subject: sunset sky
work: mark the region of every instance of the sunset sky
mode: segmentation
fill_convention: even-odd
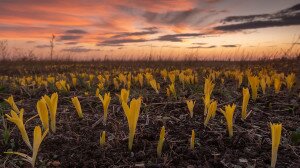
[[[52,34],[56,35],[54,53],[56,57],[71,57],[75,59],[100,58],[106,57],[112,59],[125,58],[138,58],[150,56],[168,58],[196,57],[207,59],[229,57],[233,59],[249,56],[255,57],[272,56],[281,56],[295,43],[290,54],[300,52],[300,32],[300,0],[253,0],[249,1],[243,0],[71,0],[0,0],[0,40],[7,39],[11,56],[16,56],[18,52],[23,53],[33,51],[38,58],[48,58],[50,53],[49,42]]]

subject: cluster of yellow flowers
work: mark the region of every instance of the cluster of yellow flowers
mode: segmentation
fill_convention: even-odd
[[[168,98],[172,95],[176,100],[180,94],[181,89],[185,89],[186,87],[199,85],[198,73],[203,73],[207,75],[204,81],[203,91],[204,125],[207,127],[210,120],[215,117],[218,110],[218,101],[213,99],[213,93],[216,83],[221,82],[223,87],[225,80],[233,79],[236,83],[237,89],[242,89],[241,96],[242,94],[241,117],[244,121],[248,117],[247,110],[251,95],[253,102],[259,98],[260,88],[263,96],[268,93],[267,89],[273,86],[276,94],[279,94],[284,84],[289,91],[291,91],[296,81],[296,77],[294,73],[286,74],[273,71],[267,71],[264,69],[260,71],[255,75],[250,68],[244,71],[236,70],[221,70],[217,71],[209,68],[204,69],[200,72],[190,69],[169,71],[165,69],[147,69],[149,68],[131,72],[115,69],[111,71],[105,71],[102,73],[65,73],[57,75],[53,74],[48,75],[16,77],[0,76],[0,79],[5,80],[10,82],[13,89],[24,88],[22,89],[43,88],[64,94],[84,87],[86,95],[92,91],[98,97],[102,104],[103,110],[103,125],[106,126],[108,120],[109,106],[111,99],[110,89],[119,91],[121,87],[120,94],[117,94],[121,106],[127,119],[129,131],[128,138],[128,149],[132,150],[133,143],[142,104],[142,97],[134,98],[130,99],[130,90],[134,87],[150,87],[159,95],[162,91],[161,87],[165,87],[166,91],[165,93]],[[6,114],[8,120],[16,124],[26,145],[34,152],[32,158],[22,153],[12,152],[23,157],[34,166],[39,147],[48,132],[55,133],[56,129],[56,118],[58,99],[58,93],[53,93],[51,96],[45,95],[36,103],[37,112],[43,128],[43,135],[40,127],[36,126],[34,130],[34,140],[33,145],[31,145],[23,120],[24,109],[19,110],[12,96],[5,100],[10,104],[12,110],[10,115]],[[278,148],[280,142],[281,130],[281,124],[271,124],[272,136],[272,167],[275,167]],[[234,116],[237,106],[233,102],[232,105],[226,105],[224,110],[219,107],[219,111],[223,114],[226,120],[229,138],[233,136]],[[80,96],[73,96],[71,100],[80,119],[84,118],[83,109],[79,100]],[[166,133],[164,125],[160,130],[160,135],[157,147],[157,156],[161,157],[163,145]],[[194,108],[196,104],[196,100],[188,99],[184,99],[188,109],[190,117],[194,118]],[[104,146],[106,142],[106,135],[107,131],[103,130],[100,135],[100,145]],[[195,130],[192,131],[190,142],[190,147],[193,151],[195,147]],[[248,83],[243,82],[246,78]],[[252,93],[250,94],[249,87]],[[160,78],[157,74],[160,74]]]

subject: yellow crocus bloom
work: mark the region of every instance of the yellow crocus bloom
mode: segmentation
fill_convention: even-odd
[[[98,89],[97,87],[95,94],[96,97],[99,97],[100,93],[99,87]]]
[[[63,91],[69,91],[70,89],[69,83],[68,85],[67,82],[65,80],[61,80],[57,82],[56,81],[56,86],[58,90]]]
[[[280,78],[279,77],[275,77],[274,82],[274,87],[275,93],[279,93],[281,86],[282,83]]]
[[[190,115],[191,118],[193,118],[193,111],[195,104],[196,101],[191,100],[187,100],[186,102]]]
[[[53,93],[50,98],[48,95],[44,95],[42,99],[44,99],[47,105],[48,109],[50,113],[50,127],[52,132],[56,132],[56,116],[57,112],[58,98],[58,93]]]
[[[263,94],[267,93],[266,92],[266,86],[267,84],[265,78],[263,78],[265,77],[261,78],[260,83],[260,85],[262,89]]]
[[[128,122],[129,132],[129,136],[128,147],[131,152],[132,148],[135,133],[138,119],[140,111],[141,103],[141,98],[137,98],[139,99],[132,99],[130,103],[130,108],[125,101],[122,102],[122,106],[126,116]]]
[[[296,81],[296,78],[295,73],[292,73],[290,74],[285,78],[287,87],[290,92],[292,88]]]
[[[257,99],[257,94],[259,86],[259,78],[256,76],[249,76],[248,79],[248,81],[251,87],[252,93],[252,99],[255,100]]]
[[[77,113],[79,117],[79,118],[83,118],[83,114],[80,102],[78,98],[79,97],[74,96],[76,97],[71,98],[73,104],[76,109]]]
[[[172,72],[168,74],[169,78],[171,82],[171,83],[175,83],[176,77],[175,73],[172,73]]]
[[[143,87],[144,79],[142,74],[140,73],[137,75],[140,86]]]
[[[123,102],[127,103],[129,98],[130,92],[130,90],[122,89],[120,95],[117,94],[117,95],[119,98],[120,103],[122,104],[122,102]]]
[[[158,95],[159,93],[159,91],[157,85],[158,87],[158,84],[155,79],[151,79],[153,80],[149,80],[151,81],[149,82],[151,86],[156,92]]]
[[[221,109],[220,110],[223,114],[225,117],[227,124],[228,131],[230,139],[233,135],[233,117],[236,106],[235,104],[232,104],[232,106],[228,105],[225,106],[225,111]]]
[[[217,108],[217,101],[212,101],[214,102],[211,102],[208,108],[208,112],[205,119],[204,124],[206,127],[210,119],[215,117],[216,112]]]
[[[49,113],[47,108],[46,101],[43,99],[42,99],[38,101],[36,106],[38,114],[42,123],[44,130],[50,129],[49,128]]]
[[[165,69],[161,71],[160,72],[160,73],[164,80],[166,81],[168,75],[168,71]]]
[[[32,147],[29,140],[28,135],[26,131],[25,126],[23,121],[23,117],[24,109],[21,109],[19,115],[15,112],[16,111],[11,110],[11,116],[10,116],[7,114],[5,114],[7,118],[7,120],[14,123],[18,128],[21,134],[23,140],[27,146],[31,149],[32,149]]]
[[[243,95],[242,110],[242,119],[245,120],[247,116],[247,108],[250,96],[249,89],[247,88],[243,88]]]
[[[170,92],[169,88],[166,88],[166,93],[167,97],[170,97]]]
[[[77,84],[77,78],[75,77],[72,78],[72,83],[75,88]]]
[[[118,81],[115,77],[113,80],[113,82],[115,89],[119,89],[120,86]]]
[[[17,152],[4,152],[7,154],[15,154],[20,156],[24,158],[23,159],[31,164],[33,168],[35,167],[36,158],[39,150],[40,145],[43,140],[47,134],[48,133],[48,129],[42,134],[41,128],[38,126],[37,126],[34,128],[33,143],[32,157],[29,156],[23,153]]]
[[[165,128],[164,125],[161,129],[160,134],[160,136],[157,147],[157,155],[160,159],[162,152],[163,144],[165,140]]]
[[[20,112],[20,111],[14,101],[14,99],[12,95],[6,99],[4,99],[11,107],[15,112],[19,114]]]
[[[175,84],[173,83],[169,85],[169,89],[170,93],[172,93],[175,98],[176,96]]]
[[[282,127],[282,124],[274,123],[275,124],[270,123],[272,139],[272,150],[271,167],[274,168],[275,168],[276,163],[277,159],[278,148],[280,143]]]
[[[108,108],[111,98],[110,93],[105,93],[104,98],[100,95],[99,94],[99,98],[101,101],[103,106],[104,114],[104,121],[103,119],[104,123],[105,124],[106,124],[108,112]]]
[[[204,89],[204,97],[203,99],[205,108],[204,106],[204,114],[207,114],[207,111],[211,100],[210,100],[213,89],[215,85],[216,84],[213,84],[211,79],[210,78],[206,78],[205,80]]]

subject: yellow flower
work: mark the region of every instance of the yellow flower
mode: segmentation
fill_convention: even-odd
[[[174,84],[176,79],[176,76],[174,72],[170,72],[168,75],[170,80],[172,84]]]
[[[152,79],[151,81],[150,79],[150,83],[151,87],[155,90],[157,94],[159,94],[158,85],[158,84],[155,79]]]
[[[192,132],[190,142],[190,149],[193,150],[194,150],[195,144],[195,132],[193,129]]]
[[[221,109],[220,110],[223,114],[225,117],[227,124],[228,131],[230,139],[233,135],[233,117],[236,106],[234,103],[232,106],[228,105],[225,106],[225,111]]]
[[[104,83],[100,83],[96,86],[98,86],[99,90],[103,90],[104,88]]]
[[[104,123],[105,124],[106,124],[108,112],[108,107],[111,99],[110,94],[111,93],[105,93],[104,98],[100,95],[99,94],[99,99],[100,99],[103,105],[104,115],[104,121],[103,119]]]
[[[141,103],[141,98],[137,98],[139,99],[132,99],[130,103],[130,108],[125,101],[122,102],[122,106],[126,116],[128,122],[129,132],[129,136],[128,147],[131,152],[132,149],[133,141],[136,129],[138,119],[140,111]]]
[[[113,81],[115,89],[119,89],[120,86],[118,80],[115,78],[114,77]]]
[[[140,73],[137,75],[140,86],[143,87],[143,83],[144,79],[142,74]]]
[[[12,95],[6,99],[4,99],[11,107],[15,112],[19,114],[20,112],[20,111],[14,101],[14,99]]]
[[[47,81],[52,84],[55,82],[55,78],[50,76],[48,78],[47,76]]]
[[[42,100],[43,99],[44,99],[46,103],[50,113],[50,123],[51,131],[54,132],[56,131],[56,116],[57,112],[58,98],[58,94],[56,93],[54,93],[50,96],[52,97],[46,96],[48,95],[43,96]]]
[[[83,118],[83,114],[80,102],[76,96],[72,98],[71,99],[73,104],[76,109],[78,115],[80,119]]]
[[[266,90],[266,86],[267,84],[265,78],[263,78],[265,77],[261,78],[260,83],[261,89],[262,87],[263,94],[265,94]]]
[[[210,100],[213,89],[215,85],[216,84],[213,84],[211,80],[209,79],[211,78],[207,78],[205,79],[204,90],[204,97],[203,99],[205,108],[204,106],[204,114],[207,114],[207,111],[211,100]]]
[[[270,76],[266,75],[266,82],[268,87],[271,87],[272,84],[272,80]]]
[[[127,103],[129,98],[130,92],[130,90],[123,89],[122,88],[121,93],[119,96],[117,93],[117,95],[119,98],[120,103],[122,104],[122,102],[123,102]]]
[[[96,90],[95,96],[98,97],[99,97],[100,93],[100,91],[98,87]]]
[[[279,77],[275,77],[274,82],[274,87],[275,93],[279,93],[281,86],[282,83],[280,78]]]
[[[176,96],[175,84],[173,83],[169,85],[169,89],[170,93],[172,93],[175,98]]]
[[[161,71],[160,72],[160,73],[164,80],[166,81],[168,75],[168,71],[165,69]]]
[[[178,77],[179,77],[179,81],[181,82],[184,87],[185,84],[185,77],[186,77],[184,73],[182,72],[181,72]]]
[[[192,119],[193,115],[193,111],[195,104],[196,101],[191,100],[187,100],[186,102],[188,109],[190,113],[190,116]]]
[[[15,112],[16,111],[11,110],[11,116],[10,116],[7,114],[5,114],[7,118],[8,121],[9,119],[9,121],[14,123],[18,128],[21,134],[23,140],[30,149],[32,149],[32,147],[29,140],[28,135],[26,131],[25,126],[23,121],[23,117],[24,109],[21,109],[19,115]]]
[[[157,147],[157,156],[160,157],[161,157],[162,150],[164,141],[165,141],[165,129],[164,125],[161,129],[160,134],[160,136]]]
[[[39,150],[40,145],[43,140],[47,134],[48,133],[48,129],[42,134],[41,128],[38,126],[36,126],[34,130],[33,141],[33,150],[32,157],[29,156],[23,153],[17,152],[4,152],[7,154],[15,154],[20,156],[23,157],[24,160],[28,162],[33,166],[31,167],[35,167],[36,158]]]
[[[106,140],[106,133],[104,130],[100,136],[100,145],[102,148],[105,144]]]
[[[217,106],[217,101],[212,101],[214,102],[211,102],[208,108],[208,112],[205,119],[204,124],[206,127],[210,119],[215,117]]]
[[[77,84],[77,78],[75,77],[72,78],[72,83],[75,88]]]
[[[61,80],[55,83],[58,90],[63,91],[69,91],[70,89],[69,83],[68,85],[65,80]]]
[[[46,102],[44,99],[42,99],[38,101],[36,106],[38,114],[42,123],[44,130],[50,129],[49,128],[49,116],[47,107]]]
[[[259,85],[259,78],[256,76],[249,76],[248,79],[249,82],[251,87],[252,93],[252,99],[255,100],[257,99],[257,93]]]
[[[167,97],[170,97],[170,92],[169,88],[166,88],[166,93]]]
[[[286,78],[285,77],[287,87],[290,92],[293,86],[296,81],[296,77],[294,73],[289,74]]]
[[[242,110],[242,119],[245,120],[247,116],[247,110],[246,112],[248,104],[250,96],[249,89],[247,88],[243,88],[243,95]]]
[[[282,124],[277,124],[273,123],[275,124],[270,123],[272,138],[272,152],[271,167],[274,168],[275,168],[276,163],[277,159],[278,148],[280,143],[282,127]]]

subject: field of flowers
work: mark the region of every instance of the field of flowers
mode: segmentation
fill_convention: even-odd
[[[300,98],[299,75],[299,60],[294,61],[236,62],[138,62],[66,63],[62,62],[50,63],[44,62],[27,64],[17,63],[8,63],[0,65],[0,167],[187,167],[300,167],[300,117],[299,102]]]

